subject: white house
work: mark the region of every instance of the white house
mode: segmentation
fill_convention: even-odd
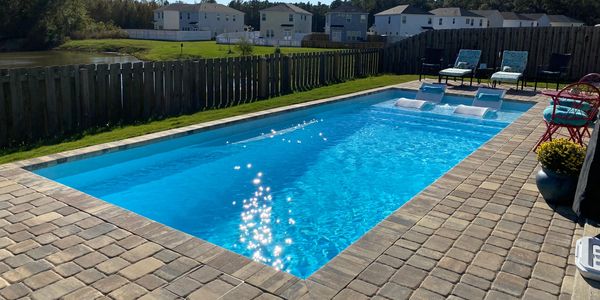
[[[487,28],[487,18],[462,8],[454,7],[452,8],[440,8],[429,11],[434,15],[433,20],[433,25],[432,23],[434,29],[449,29],[472,28]]]
[[[541,13],[527,13],[522,15],[536,22],[538,27],[549,27],[550,25],[550,20],[547,14]]]
[[[487,27],[495,28],[510,27],[533,27],[538,26],[536,20],[528,17],[522,14],[518,14],[513,12],[501,12],[497,10],[471,10],[471,12],[486,18],[488,23]]]
[[[212,38],[219,34],[230,32],[239,32],[243,31],[244,25],[244,13],[229,7],[219,4],[211,3],[191,4],[175,3],[158,8],[154,12],[154,30],[196,31],[210,31]]]
[[[472,13],[485,17],[487,20],[487,26],[485,23],[483,27],[498,28],[503,27],[503,24],[504,20],[502,14],[497,10],[471,10]]]
[[[537,21],[524,15],[515,13],[513,12],[501,12],[501,14],[503,18],[503,26],[501,27],[534,27],[538,26]]]
[[[534,13],[532,14],[521,14],[524,16],[536,21],[537,26],[544,27],[550,27],[548,26],[557,27],[561,27],[584,26],[584,22],[562,15],[549,15],[542,13]]]
[[[312,14],[309,12],[297,6],[291,4],[283,3],[264,9],[260,11],[260,33],[263,38],[288,41],[291,40],[302,39],[299,37],[312,32]]]
[[[552,27],[575,27],[584,26],[584,22],[574,19],[564,15],[548,15],[549,20],[551,28]]]
[[[384,35],[388,36],[388,39],[400,39],[420,33],[424,31],[433,29],[432,25],[434,15],[420,8],[410,5],[400,5],[376,14],[373,28],[376,33],[380,35]]]

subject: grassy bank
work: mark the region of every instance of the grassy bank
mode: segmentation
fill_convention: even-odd
[[[151,61],[168,60],[191,58],[214,58],[240,56],[235,45],[220,45],[213,41],[187,42],[183,42],[184,47],[182,52],[181,46],[181,42],[156,41],[142,40],[118,39],[102,39],[98,40],[71,40],[57,48],[63,50],[94,52],[115,52],[132,55],[141,60]],[[323,51],[326,49],[308,48],[294,48],[280,47],[282,53],[298,53]],[[257,55],[274,54],[275,47],[255,46],[253,54]],[[229,49],[233,52],[229,54]]]
[[[52,154],[60,152],[128,138],[165,130],[224,118],[263,110],[336,96],[389,85],[415,80],[418,76],[408,75],[386,75],[373,77],[355,80],[302,92],[223,109],[204,111],[193,114],[170,118],[139,125],[135,125],[112,128],[110,130],[98,133],[89,133],[62,143],[50,145],[41,145],[26,149],[13,149],[8,151],[0,152],[0,164],[20,160]]]

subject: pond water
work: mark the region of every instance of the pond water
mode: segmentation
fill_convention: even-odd
[[[32,52],[0,52],[0,69],[38,67],[66,65],[79,64],[105,64],[134,62],[138,62],[139,60],[133,56],[112,54],[110,53],[92,53],[84,52],[62,51],[36,51]]]

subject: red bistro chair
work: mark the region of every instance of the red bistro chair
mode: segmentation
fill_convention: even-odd
[[[536,146],[535,151],[544,142],[552,140],[552,136],[561,128],[566,128],[570,136],[570,140],[578,143],[584,146],[584,136],[589,134],[589,126],[596,118],[600,104],[600,90],[591,84],[579,82],[572,84],[557,92],[553,91],[546,91],[542,93],[552,97],[552,103],[544,111],[543,115],[546,126],[546,131],[542,136]]]

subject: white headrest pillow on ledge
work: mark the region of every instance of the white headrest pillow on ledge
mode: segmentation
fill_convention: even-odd
[[[473,116],[478,116],[482,118],[494,118],[498,115],[496,113],[493,109],[486,107],[471,106],[463,105],[458,105],[454,112],[456,114],[468,115]]]
[[[395,102],[395,106],[405,108],[409,108],[421,110],[424,110],[432,108],[434,104],[427,101],[405,98],[400,98]]]

